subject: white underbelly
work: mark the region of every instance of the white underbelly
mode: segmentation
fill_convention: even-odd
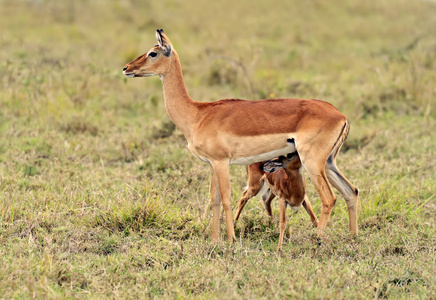
[[[230,160],[230,165],[248,165],[253,163],[265,161],[282,155],[287,155],[288,153],[292,153],[296,151],[295,144],[293,143],[288,143],[287,142],[286,147],[268,152],[259,154],[254,156],[242,157]]]

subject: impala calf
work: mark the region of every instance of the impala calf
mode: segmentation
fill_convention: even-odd
[[[288,204],[294,211],[298,211],[302,204],[303,205],[311,218],[313,224],[317,226],[318,221],[312,210],[310,203],[306,194],[306,188],[305,183],[300,171],[301,166],[301,162],[297,154],[291,154],[291,156],[287,158],[282,156],[277,159],[271,160],[264,163],[259,168],[265,172],[262,178],[267,182],[271,190],[271,192],[279,197],[280,222],[279,225],[280,233],[279,240],[278,251],[282,251],[282,245],[284,236],[284,232],[286,228],[286,208]],[[265,204],[271,211],[270,202]],[[271,201],[272,197],[269,197],[267,201]]]
[[[301,173],[302,169],[301,161],[297,153],[291,153],[284,157],[280,157],[278,161],[261,162],[252,164],[247,167],[248,175],[248,187],[244,192],[239,202],[235,220],[238,220],[242,210],[250,198],[256,196],[260,191],[265,183],[269,184],[270,188],[262,197],[265,209],[270,217],[272,216],[271,202],[276,196],[279,197],[282,195],[289,200],[294,194],[294,199],[299,199],[299,194],[303,189],[304,193],[302,203],[298,204],[299,200],[290,200],[288,202],[293,209],[299,208],[299,204],[302,204],[309,216],[313,225],[316,227],[318,226],[318,220],[312,209],[311,205],[305,192],[305,183]],[[292,203],[298,203],[293,206]]]
[[[211,175],[210,189],[212,197],[213,216],[212,227],[212,241],[218,240],[219,236],[220,202],[222,204],[226,217],[228,239],[233,242],[235,238],[232,212],[229,168],[230,164],[250,164],[298,151],[302,164],[306,169],[322,201],[321,214],[319,224],[320,234],[325,227],[336,199],[330,186],[329,181],[342,193],[348,205],[350,230],[352,234],[357,234],[357,190],[340,172],[336,165],[336,156],[349,131],[349,124],[345,116],[329,103],[317,100],[285,99],[274,99],[251,101],[236,99],[226,99],[213,102],[197,102],[189,96],[184,83],[181,66],[177,52],[163,30],[155,31],[158,44],[145,53],[123,67],[123,74],[129,78],[159,75],[162,81],[165,106],[170,118],[188,140],[188,148],[192,154],[210,165]]]

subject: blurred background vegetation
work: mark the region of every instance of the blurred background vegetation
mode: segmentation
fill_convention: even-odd
[[[298,297],[329,298],[413,296],[435,298],[434,224],[436,180],[435,174],[436,140],[436,2],[407,0],[359,1],[280,0],[274,1],[148,1],[130,0],[108,1],[0,0],[0,264],[5,271],[0,277],[0,297],[17,298],[164,296],[235,297]],[[202,102],[228,98],[316,98],[331,102],[351,120],[351,132],[338,159],[339,166],[361,192],[360,220],[361,240],[354,246],[349,244],[346,207],[342,198],[338,201],[328,227],[330,239],[323,248],[317,249],[307,216],[301,213],[292,219],[293,236],[284,249],[284,258],[264,254],[276,248],[278,228],[268,224],[260,202],[254,198],[248,205],[236,229],[241,241],[235,248],[209,245],[210,218],[207,214],[209,170],[207,166],[193,157],[186,148],[184,139],[168,118],[163,103],[161,83],[158,78],[128,79],[121,74],[123,66],[156,44],[155,29],[163,27],[180,55],[187,90],[193,98]],[[237,203],[246,183],[245,168],[236,166],[232,168],[233,205]],[[319,198],[309,183],[308,192],[315,210],[319,215]],[[336,285],[324,278],[342,278],[342,285]]]

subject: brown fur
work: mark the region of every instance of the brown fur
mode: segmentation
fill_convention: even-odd
[[[279,197],[280,219],[280,234],[278,251],[282,250],[283,237],[286,226],[286,203],[293,207],[303,206],[310,217],[313,225],[316,227],[318,226],[318,220],[312,209],[306,193],[306,186],[303,178],[300,172],[301,162],[298,155],[294,155],[291,160],[282,161],[285,166],[272,173],[265,172],[260,167],[264,162],[260,163],[256,163],[248,166],[248,170],[249,186],[244,192],[239,202],[238,210],[234,220],[238,220],[241,212],[248,200],[260,191],[265,180],[268,184],[271,191],[270,195],[266,197],[262,197],[268,215],[272,217],[271,201],[274,197],[274,195]]]
[[[312,222],[316,227],[318,225],[318,221],[312,209],[306,193],[306,185],[300,172],[301,162],[297,154],[295,155],[291,161],[287,160],[284,158],[280,158],[285,165],[285,169],[282,168],[272,173],[266,173],[262,176],[267,182],[273,194],[277,195],[279,198],[280,220],[280,233],[278,251],[282,251],[282,246],[286,224],[286,208],[288,203],[292,207],[299,207],[303,205],[311,218]]]
[[[228,237],[230,241],[235,240],[230,195],[229,163],[249,157],[253,160],[261,154],[268,154],[287,147],[287,140],[293,138],[303,164],[306,168],[321,198],[322,210],[320,221],[320,229],[324,228],[336,199],[329,184],[325,169],[327,160],[347,121],[346,117],[331,105],[326,102],[317,100],[279,99],[255,101],[235,100],[223,100],[215,102],[198,102],[189,97],[185,87],[179,58],[170,41],[161,29],[156,32],[159,44],[150,50],[158,54],[154,57],[143,55],[126,65],[123,71],[128,77],[141,77],[157,75],[162,77],[165,105],[170,118],[186,137],[189,149],[194,155],[211,165],[211,185],[213,216],[212,240],[218,240],[219,228],[220,200],[225,211]],[[357,233],[357,196],[346,201],[350,208],[350,228],[352,233]],[[278,155],[274,152],[268,159]],[[244,160],[247,164],[255,161]]]

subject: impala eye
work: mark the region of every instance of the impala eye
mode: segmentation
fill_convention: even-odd
[[[155,57],[157,56],[157,53],[155,52],[150,52],[148,56]]]

